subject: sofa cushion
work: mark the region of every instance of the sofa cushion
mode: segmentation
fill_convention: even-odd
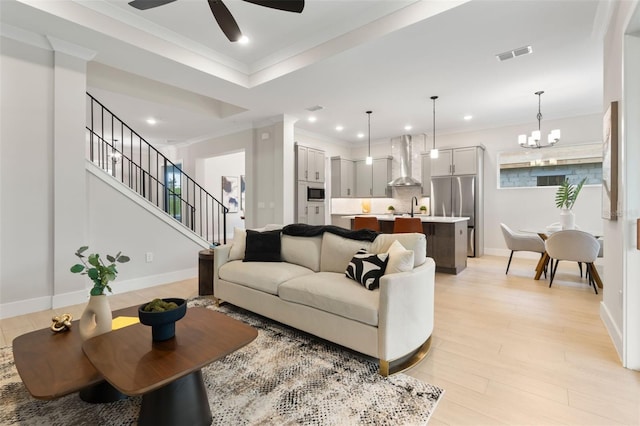
[[[379,288],[379,282],[380,278],[384,273],[390,256],[386,253],[378,254],[372,254],[361,248],[353,257],[346,268],[345,275],[359,283],[369,290],[373,290]]]
[[[340,316],[374,326],[378,326],[379,290],[368,291],[358,283],[346,277],[344,273],[320,272],[314,274],[295,278],[280,285],[278,289],[278,295],[283,300],[308,306]]]
[[[260,232],[252,230],[247,230],[245,255],[243,261],[246,262],[254,262],[258,261],[263,262],[282,262],[281,251],[281,231],[277,230]]]
[[[310,269],[316,272],[320,271],[320,262],[322,242],[322,236],[308,237],[292,236],[283,234],[281,238],[281,248],[282,260],[286,262],[296,264]]]
[[[414,254],[413,250],[408,250],[396,239],[391,245],[387,251],[389,258],[385,272],[387,274],[402,272],[407,272],[412,270],[414,266]]]
[[[285,281],[298,277],[313,274],[311,270],[298,265],[286,263],[260,262],[255,262],[249,265],[238,260],[225,263],[219,268],[218,273],[219,278],[223,280],[241,285],[275,295],[278,295],[278,286]]]
[[[385,253],[396,239],[398,241],[408,250],[414,250],[414,267],[421,265],[426,261],[427,252],[426,237],[423,233],[404,233],[402,234],[381,234],[377,236],[369,251],[373,253]]]
[[[363,249],[368,251],[372,244],[372,242],[348,239],[325,231],[322,238],[322,244],[320,262],[320,271],[325,272],[334,272],[344,274],[348,264],[358,250]],[[375,253],[381,253],[376,251]]]

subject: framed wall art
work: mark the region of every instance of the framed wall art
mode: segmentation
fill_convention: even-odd
[[[246,207],[245,202],[245,187],[246,189],[245,182],[245,176],[241,174],[240,179],[240,210],[244,211]]]
[[[603,139],[602,188],[602,219],[617,220],[618,183],[618,102],[614,101],[610,105],[603,118]]]
[[[229,209],[229,213],[237,213],[239,210],[239,188],[238,177],[234,176],[222,176],[222,203]]]

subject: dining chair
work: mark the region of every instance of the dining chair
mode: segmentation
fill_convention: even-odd
[[[544,242],[539,235],[531,233],[518,232],[511,230],[506,224],[502,223],[500,224],[507,248],[511,251],[507,267],[505,274],[509,274],[508,273],[514,252],[519,251],[526,251],[540,253],[541,257],[545,254],[545,247]],[[546,266],[545,268],[545,277],[546,275]]]
[[[379,222],[377,218],[373,216],[356,216],[354,219],[354,224],[353,229],[355,230],[364,229],[368,229],[379,232],[380,230]]]
[[[396,217],[394,222],[393,233],[423,233],[423,228],[422,223],[420,218],[412,217]]]
[[[549,287],[552,285],[557,269],[559,261],[561,260],[585,263],[589,285],[593,287],[596,294],[598,294],[597,287],[594,278],[595,261],[600,250],[600,244],[594,236],[589,233],[577,230],[565,230],[552,233],[545,242],[545,247],[548,254],[551,259],[551,275]]]

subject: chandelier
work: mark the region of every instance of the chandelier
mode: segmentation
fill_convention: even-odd
[[[518,135],[518,144],[524,148],[534,148],[536,149],[550,147],[554,146],[560,139],[560,130],[556,129],[552,130],[547,137],[547,144],[541,144],[541,122],[542,118],[541,109],[541,96],[545,91],[539,91],[535,92],[539,99],[539,105],[537,117],[538,123],[538,130],[533,130],[530,137],[525,134]]]

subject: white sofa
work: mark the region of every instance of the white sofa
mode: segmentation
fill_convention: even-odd
[[[435,262],[426,256],[426,239],[424,234],[379,234],[373,242],[349,239],[327,231],[315,237],[280,235],[282,262],[243,262],[245,247],[245,230],[235,229],[234,242],[214,248],[214,297],[338,344],[380,360],[380,374],[385,376],[410,367],[425,356],[430,346],[434,320],[434,288]],[[362,247],[371,253],[385,253],[396,239],[407,251],[400,254],[390,253],[386,272],[380,279],[378,289],[372,290],[345,276],[345,269],[356,252]],[[391,259],[398,261],[402,257],[405,266],[392,265]]]

